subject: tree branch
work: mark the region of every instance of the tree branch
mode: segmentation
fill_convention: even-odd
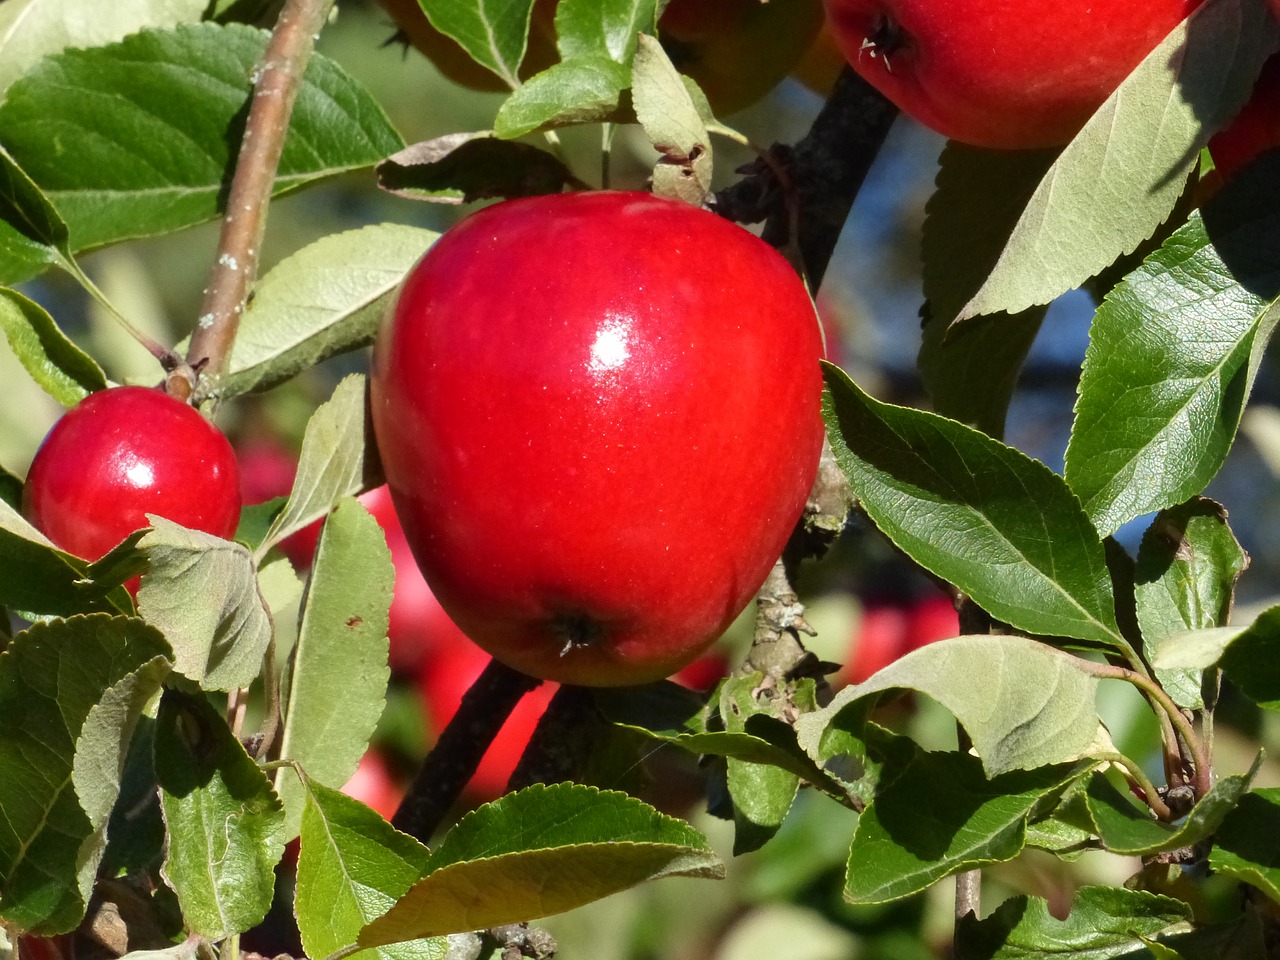
[[[264,54],[254,72],[254,92],[227,200],[217,253],[208,277],[198,320],[187,356],[187,369],[170,378],[169,390],[186,398],[194,391],[196,374],[216,378],[225,367],[250,290],[256,278],[269,201],[296,96],[318,34],[335,0],[286,0]]]
[[[494,738],[523,696],[542,682],[492,659],[464,696],[457,712],[439,736],[437,743],[425,759],[411,787],[392,820],[393,826],[427,843],[448,812],[457,801]]]
[[[774,145],[773,152],[790,172],[798,199],[799,247],[811,288],[818,289],[855,198],[900,111],[849,67],[845,68],[806,136],[793,147]],[[742,222],[766,221],[762,237],[777,248],[790,242],[791,211],[786,208],[784,193],[768,164],[756,162],[751,175],[715,195],[715,210],[725,217]]]

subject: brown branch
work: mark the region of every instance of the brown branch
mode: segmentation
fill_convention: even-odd
[[[268,206],[295,100],[317,36],[335,0],[286,0],[261,60],[254,71],[254,91],[227,200],[217,253],[209,274],[199,316],[187,356],[186,395],[193,391],[195,373],[215,378],[223,371],[251,288],[256,278]],[[184,389],[170,377],[170,390]]]
[[[798,197],[799,246],[810,284],[816,290],[820,284],[854,200],[898,113],[897,108],[847,66],[807,134],[794,148],[774,146],[774,155],[789,169]],[[763,237],[773,245],[782,248],[790,242],[791,211],[787,209],[783,192],[769,166],[757,162],[751,175],[715,195],[715,209],[725,217],[742,222],[766,221]]]
[[[594,748],[598,747],[601,721],[593,695],[586,688],[564,685],[557,690],[540,720],[507,785],[508,790],[516,790],[538,783],[549,784],[569,781],[579,778]]]
[[[494,738],[523,696],[542,682],[492,659],[464,696],[456,714],[441,733],[435,746],[425,759],[411,787],[392,820],[394,827],[426,843],[457,801]]]

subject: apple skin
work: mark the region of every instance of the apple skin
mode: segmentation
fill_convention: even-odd
[[[775,561],[805,506],[822,444],[819,329],[812,303],[796,275],[777,252],[740,227],[692,206],[639,193],[596,192],[515,199],[479,211],[445,234],[410,272],[375,344],[371,381],[371,416],[392,497],[419,566],[446,611],[478,645],[510,666],[540,678],[589,686],[632,685],[667,677],[698,657],[743,609]]]
[[[23,514],[60,549],[88,560],[98,560],[132,532],[150,525],[146,514],[155,514],[190,528],[228,539],[234,535],[240,514],[239,472],[235,454],[227,438],[195,409],[155,388],[123,385],[91,394],[60,418],[42,442],[32,462],[23,491]],[[134,593],[137,577],[125,585]]]
[[[1116,87],[1167,34],[1201,4],[1200,0],[863,0],[825,0],[829,25],[849,64],[909,116],[948,137],[976,146],[998,148],[1038,148],[1062,144],[1071,139]]]
[[[1210,139],[1208,147],[1214,162],[1215,175],[1224,183],[1232,178],[1243,167],[1262,153],[1280,146],[1280,55],[1270,57],[1264,65],[1249,100],[1237,116],[1222,130]],[[1277,15],[1280,16],[1280,0],[1277,1]]]

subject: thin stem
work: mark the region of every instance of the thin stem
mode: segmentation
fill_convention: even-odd
[[[1171,821],[1176,817],[1160,796],[1157,789],[1138,764],[1124,754],[1107,752],[1095,755],[1095,759],[1108,761],[1122,768],[1126,776],[1142,790],[1147,804],[1160,820]]]
[[[1098,663],[1081,659],[1081,663],[1087,671],[1100,678],[1124,680],[1144,691],[1167,715],[1191,755],[1195,776],[1194,790],[1197,799],[1203,797],[1211,788],[1211,767],[1202,742],[1188,720],[1162,687],[1150,678],[1136,671],[1114,665]]]
[[[199,316],[187,356],[189,367],[215,378],[224,370],[251,287],[256,278],[269,201],[296,96],[317,36],[335,0],[286,0],[263,56],[256,69],[254,91],[229,193],[217,253],[209,274]]]
[[[260,731],[261,739],[255,754],[255,758],[269,755],[281,727],[280,686],[276,660],[276,639],[272,620],[270,637],[264,657],[263,682],[266,700],[263,723]],[[272,619],[268,610],[268,619]]]
[[[611,122],[607,122],[602,125],[601,164],[601,187],[606,190],[610,189],[611,175],[612,144],[617,127]]]
[[[113,304],[73,257],[60,258],[60,263],[64,270],[76,280],[105,311],[136,341],[157,359],[167,371],[182,361],[174,352],[144,333],[131,323]]]
[[[328,955],[324,960],[341,960],[363,949],[359,944],[352,944],[335,951]]]

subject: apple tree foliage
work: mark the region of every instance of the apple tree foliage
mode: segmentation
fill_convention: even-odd
[[[1067,860],[1093,850],[1139,859],[1128,884],[1079,888],[1064,919],[1031,894],[956,921],[958,958],[1268,957],[1280,932],[1280,791],[1251,785],[1259,767],[1216,769],[1212,718],[1224,683],[1266,712],[1280,708],[1280,607],[1232,624],[1233,589],[1248,563],[1221,505],[1202,496],[1231,449],[1280,309],[1280,157],[1263,157],[1212,197],[1196,191],[1203,145],[1239,108],[1280,34],[1263,0],[1210,0],[1146,60],[1063,150],[1001,153],[947,144],[924,226],[925,327],[919,363],[932,411],[881,403],[835,365],[826,366],[825,416],[834,456],[860,512],[903,554],[957,591],[966,635],[925,647],[833,696],[812,670],[769,676],[746,664],[704,697],[664,684],[592,695],[610,749],[688,751],[716,771],[739,855],[776,842],[802,791],[845,809],[851,831],[842,896],[853,904],[886,904],[1037,849]],[[464,815],[427,847],[340,792],[375,730],[387,686],[387,623],[393,572],[380,528],[355,499],[378,475],[366,430],[364,381],[353,374],[311,413],[291,494],[247,512],[234,542],[159,521],[92,565],[56,549],[20,516],[20,477],[0,476],[0,601],[20,626],[0,652],[0,906],[7,947],[76,930],[111,900],[140,932],[127,949],[175,957],[223,955],[267,916],[285,846],[299,838],[293,906],[306,955],[318,959],[368,949],[390,958],[446,958],[470,932],[543,918],[661,876],[721,877],[726,866],[699,830],[625,793],[572,782],[527,787]],[[108,384],[107,373],[46,307],[13,287],[54,268],[91,287],[76,255],[219,218],[267,35],[250,0],[4,0],[0,5],[0,283],[0,328],[34,383],[65,406]],[[278,195],[351,171],[404,202],[458,203],[583,186],[553,147],[558,127],[639,124],[659,153],[652,188],[698,204],[709,195],[716,137],[733,136],[655,42],[656,0],[561,0],[555,23],[561,63],[519,82],[533,0],[421,0],[436,26],[513,87],[486,128],[407,145],[375,98],[336,61],[315,54],[306,69],[273,185]],[[257,282],[224,373],[197,394],[220,405],[282,383],[323,360],[367,346],[401,277],[438,234],[389,221],[325,237],[286,256]],[[1006,411],[1048,302],[1081,286],[1097,299],[1063,475],[1003,442]],[[881,723],[875,708],[903,689],[925,695],[955,716],[961,745],[933,751]],[[1125,683],[1144,696],[1158,732],[1157,758],[1122,753],[1099,715],[1099,691]],[[326,517],[314,564],[304,580],[272,547]],[[1147,531],[1133,557],[1112,536],[1139,517]],[[121,584],[144,569],[136,609]],[[241,701],[251,703],[247,728],[227,722]]]

